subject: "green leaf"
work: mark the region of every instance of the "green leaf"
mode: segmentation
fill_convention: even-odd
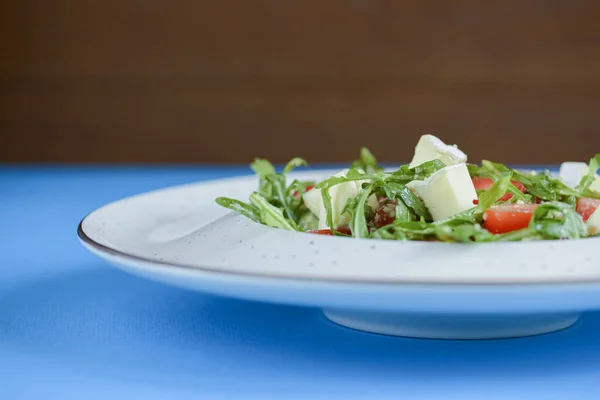
[[[289,161],[285,167],[283,171],[284,175],[290,172],[294,169],[301,166],[308,166],[308,164],[304,159],[297,157]]]
[[[508,189],[511,185],[512,171],[506,171],[502,173],[502,174],[500,179],[493,183],[491,187],[479,195],[478,205],[475,208],[474,214],[477,219],[481,219],[480,218],[488,208],[495,204],[498,200],[504,196]]]
[[[514,203],[519,200],[524,202],[527,203],[532,203],[533,201],[533,196],[524,193],[511,182],[507,190],[513,197],[512,196],[509,202]]]
[[[283,214],[282,210],[269,203],[260,193],[254,192],[250,197],[251,204],[258,209],[263,224],[273,227],[294,231],[299,231],[299,229],[295,222],[285,218]]]
[[[543,203],[535,209],[529,227],[529,229],[537,233],[545,239],[575,239],[587,237],[588,233],[587,227],[580,216],[573,207],[568,204],[560,202]]]
[[[488,160],[483,160],[482,163],[482,168],[488,172],[490,174],[497,177],[507,172],[512,172],[512,170],[505,165],[504,164],[492,162]]]
[[[447,223],[443,224],[437,225],[436,229],[436,233],[438,240],[449,242],[459,242],[463,243],[482,242],[490,242],[498,239],[490,232],[482,228],[480,224],[476,223],[459,223],[457,224]]]
[[[411,211],[403,201],[398,201],[395,208],[395,220],[401,222],[409,222],[413,219]]]
[[[570,204],[559,202],[550,202],[539,205],[535,210],[532,216],[531,222],[527,228],[500,235],[496,235],[498,241],[542,240],[571,239],[584,238],[588,236],[587,228],[581,217]]]
[[[384,192],[386,197],[389,199],[396,199],[411,211],[418,217],[431,221],[432,219],[429,211],[421,199],[403,184],[395,182],[391,182],[381,181],[376,184],[375,188]],[[401,214],[400,219],[406,219]]]
[[[277,174],[275,169],[269,161],[258,158],[250,165],[259,177],[259,192],[271,205],[283,207],[286,217],[294,221],[298,220],[297,210],[302,204],[302,199],[294,199],[290,189],[286,183],[286,174],[296,167],[307,164],[302,158],[295,158],[288,162],[284,169],[282,174]],[[303,187],[301,193],[305,192]]]
[[[310,186],[314,186],[315,182],[311,181],[301,181],[295,180],[287,187],[285,195],[289,200],[289,203],[295,212],[295,215],[299,218],[298,216],[307,208],[304,205],[302,196],[306,193],[306,187]]]
[[[428,178],[436,172],[440,170],[446,166],[442,161],[436,159],[431,161],[426,162],[413,168],[410,168],[409,165],[404,165],[400,167],[400,169],[390,174],[389,175],[388,179],[401,183],[407,183],[414,180],[424,180]]]
[[[428,209],[425,205],[424,202],[409,189],[405,186],[404,189],[399,192],[399,196],[407,207],[411,209],[417,217],[421,217],[427,221],[431,221],[432,219],[431,215]]]
[[[276,172],[274,167],[269,161],[264,159],[256,158],[251,165],[251,169],[258,175],[259,179],[259,191],[264,198],[271,199],[273,195],[273,190],[272,177],[276,176]]]
[[[532,173],[527,174],[515,171],[515,179],[523,184],[528,192],[544,200],[551,201],[559,200],[561,196],[561,182],[551,176],[548,172]],[[565,186],[563,189],[567,189],[567,191],[574,192]]]
[[[588,190],[591,185],[593,184],[596,179],[596,174],[600,166],[600,153],[592,157],[588,165],[588,171],[587,175],[583,177],[577,188],[582,193]]]
[[[310,211],[306,211],[299,217],[298,224],[300,230],[305,231],[314,230],[318,228],[318,220],[315,215],[311,212]]]
[[[265,159],[256,158],[251,165],[251,169],[258,175],[262,177],[270,175],[275,175],[276,173],[274,166],[267,160]]]
[[[383,170],[383,168],[379,166],[377,161],[375,157],[368,148],[362,147],[360,151],[360,159],[352,163],[352,168],[361,169],[367,173],[377,172]]]
[[[350,210],[351,218],[349,226],[354,238],[363,238],[368,237],[369,233],[365,211],[365,205],[373,190],[373,185],[368,185],[367,187],[363,188],[355,199],[354,208]]]
[[[326,187],[321,190],[322,199],[326,213],[326,223],[328,227],[332,230],[332,232],[336,230],[333,226],[333,220],[332,201],[331,196],[329,192],[329,187]]]
[[[252,220],[258,223],[262,223],[262,221],[259,210],[254,206],[250,204],[245,203],[238,200],[224,197],[219,197],[216,199],[216,203],[223,207],[227,208],[239,213]]]
[[[484,160],[481,167],[473,164],[468,164],[467,167],[471,177],[478,177],[492,179],[494,182],[501,178],[508,173],[515,175],[515,171],[502,164]],[[519,200],[528,203],[532,202],[532,196],[524,193],[511,183],[507,188],[507,192],[514,196],[508,201],[513,203]]]
[[[435,234],[435,228],[433,224],[415,221],[407,222],[396,222],[380,228],[372,232],[370,236],[374,238],[393,240],[422,240],[433,237]]]
[[[279,202],[282,206],[284,210],[287,217],[288,218],[296,222],[297,218],[293,204],[294,200],[292,196],[288,193],[286,186],[285,175],[273,175],[266,178],[270,182],[274,192],[274,196]]]
[[[318,183],[315,187],[317,189],[331,188],[332,187],[346,182],[366,180],[366,181],[373,180],[383,179],[383,175],[375,174],[367,174],[355,168],[351,168],[346,174],[345,176],[332,176]]]
[[[467,164],[467,168],[471,177],[493,178],[497,175],[491,171],[490,171],[482,166],[479,166],[475,164]]]

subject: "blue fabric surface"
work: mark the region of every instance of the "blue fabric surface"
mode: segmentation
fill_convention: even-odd
[[[316,310],[255,303],[212,297],[150,282],[112,269],[80,247],[75,234],[77,223],[85,214],[106,203],[139,192],[176,184],[248,173],[247,168],[137,167],[99,168],[37,168],[0,167],[0,399],[289,399],[504,399],[600,399],[600,313],[586,314],[575,327],[555,334],[512,340],[484,341],[434,341],[386,337],[352,331],[331,324]]]

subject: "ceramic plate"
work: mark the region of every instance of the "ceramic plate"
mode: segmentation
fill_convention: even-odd
[[[162,282],[204,292],[247,299],[323,308],[327,317],[340,324],[357,329],[386,334],[432,338],[493,338],[521,336],[549,332],[571,326],[582,311],[600,308],[600,239],[503,243],[462,244],[427,242],[406,242],[344,238],[291,232],[260,225],[220,207],[213,201],[218,195],[246,199],[257,186],[256,177],[242,177],[175,187],[131,197],[105,206],[91,213],[80,224],[78,234],[83,244],[94,253],[126,271]],[[300,179],[319,179],[336,171],[291,174]]]

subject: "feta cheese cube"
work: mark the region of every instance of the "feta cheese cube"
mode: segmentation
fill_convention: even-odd
[[[322,203],[321,190],[319,189],[311,189],[302,195],[304,203],[311,212],[318,218],[320,215],[320,208]]]
[[[438,221],[446,219],[454,215],[474,207],[474,202],[478,197],[465,163],[445,167],[432,175],[426,181],[413,181],[413,187],[428,208],[434,220]]]
[[[568,186],[574,188],[580,183],[582,178],[588,174],[589,169],[587,164],[582,162],[565,162],[561,164],[559,175],[560,179]],[[594,181],[590,187],[591,190],[598,192],[600,192],[600,177],[596,172]]]
[[[414,156],[409,166],[411,169],[426,162],[438,159],[446,165],[452,165],[466,163],[467,157],[465,153],[464,153],[455,146],[446,144],[438,138],[432,135],[427,134],[422,136],[416,146]]]
[[[334,227],[348,223],[349,219],[349,215],[342,215],[342,211],[349,199],[357,196],[360,192],[363,181],[346,182],[333,186],[329,191],[331,197],[332,209],[332,216]],[[328,228],[327,223],[326,212],[322,197],[321,189],[313,189],[303,194],[303,199],[306,206],[315,216],[319,218],[319,229],[324,229]],[[374,210],[378,207],[378,202],[375,195],[371,195],[366,203]],[[349,170],[346,168],[333,176],[345,176]]]

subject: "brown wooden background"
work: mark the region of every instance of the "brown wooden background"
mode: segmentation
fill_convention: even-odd
[[[246,162],[258,155],[281,161],[298,154],[314,161],[352,160],[361,144],[368,145],[385,161],[409,160],[417,137],[423,133],[435,133],[446,141],[459,143],[474,162],[484,158],[514,162],[552,163],[567,159],[586,159],[600,148],[600,2],[591,0],[479,1],[287,0],[171,1],[145,0],[4,0],[0,6],[0,162]]]

